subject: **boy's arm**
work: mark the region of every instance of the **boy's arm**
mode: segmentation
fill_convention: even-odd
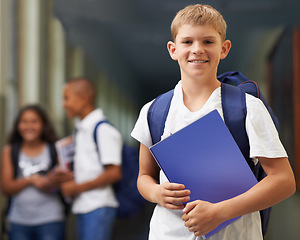
[[[183,202],[189,201],[189,197],[190,191],[186,189],[183,184],[179,184],[166,182],[161,184],[161,186],[158,182],[159,176],[159,168],[150,151],[145,145],[141,144],[140,147],[140,161],[139,174],[137,184],[139,191],[144,198],[150,202],[157,203],[165,207],[172,209],[183,209]]]
[[[288,160],[287,158],[279,158],[273,159],[260,157],[259,160],[267,175],[265,178],[248,191],[236,197],[216,204],[212,204],[207,202],[199,201],[188,203],[183,211],[185,213],[182,218],[185,222],[185,226],[189,228],[190,231],[194,232],[197,236],[206,234],[215,228],[221,223],[229,219],[264,209],[274,205],[294,194],[296,189],[294,175]]]
[[[121,165],[105,165],[105,169],[103,173],[100,176],[93,180],[78,184],[74,180],[63,183],[61,187],[62,189],[63,195],[67,197],[71,197],[81,193],[87,191],[97,188],[106,186],[114,183],[120,180],[122,177]]]
[[[261,164],[267,175],[264,179],[254,186],[254,187],[244,194],[240,195],[237,199],[232,199],[232,204],[238,203],[236,207],[235,205],[235,210],[231,209],[228,213],[229,218],[234,215],[239,216],[249,213],[267,208],[276,204],[289,197],[295,193],[296,189],[295,181],[293,172],[289,163],[288,158],[275,158],[275,159],[259,157],[258,159]],[[226,202],[223,204],[227,205]]]

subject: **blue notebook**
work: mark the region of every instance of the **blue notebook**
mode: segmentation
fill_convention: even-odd
[[[208,114],[151,147],[150,150],[158,164],[170,182],[181,183],[185,185],[187,189],[191,190],[190,201],[199,200],[207,201],[215,203],[232,198],[245,192],[255,185],[257,181],[236,143],[217,110],[214,110]],[[217,232],[237,219],[237,218],[226,221],[217,227],[217,228],[205,236],[207,238]]]

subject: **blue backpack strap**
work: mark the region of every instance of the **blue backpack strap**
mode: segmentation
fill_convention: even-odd
[[[99,152],[97,137],[97,130],[100,125],[104,123],[106,123],[110,124],[111,123],[107,120],[102,120],[98,122],[95,126],[93,134],[93,138],[96,145],[96,147],[99,154]]]
[[[174,89],[169,91],[157,97],[153,102],[149,108],[147,117],[148,123],[149,128],[152,139],[152,143],[154,144],[160,141],[162,135],[164,130],[165,124],[166,119],[168,114],[171,102],[174,93]]]
[[[221,87],[222,108],[223,110],[224,120],[246,160],[251,168],[258,181],[262,180],[266,175],[264,171],[259,162],[255,165],[249,157],[249,153],[250,149],[249,142],[247,134],[245,127],[245,120],[247,112],[246,103],[246,99],[245,94],[246,92],[262,100],[264,104],[268,110],[278,131],[278,120],[267,103],[260,91],[256,83],[245,78],[241,73],[237,72],[227,72],[217,77],[222,82]],[[260,211],[261,218],[262,224],[262,230],[263,236],[266,234],[271,211],[271,207]],[[231,84],[236,86],[229,85]]]
[[[246,104],[246,99],[245,92],[239,88],[222,82],[221,87],[221,92],[222,106],[224,121],[236,142],[245,158],[252,169],[254,166],[253,161],[249,157],[249,149],[250,149],[248,136],[246,130],[245,123],[247,111]]]
[[[257,83],[246,78],[243,74],[238,71],[230,71],[222,74],[218,76],[218,80],[222,83],[230,84],[231,85],[238,86],[241,90],[258,98],[262,101],[269,112],[272,119],[278,131],[279,129],[279,122],[277,118],[273,112],[270,106],[268,105],[266,100],[261,92]]]

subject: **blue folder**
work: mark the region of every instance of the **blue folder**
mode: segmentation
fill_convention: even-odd
[[[257,181],[236,143],[217,110],[214,110],[208,114],[151,147],[150,150],[158,164],[170,182],[185,184],[187,189],[191,190],[190,201],[201,200],[215,203],[232,198],[245,192],[255,185]],[[237,219],[237,218],[226,221],[205,236],[207,238],[228,225]]]

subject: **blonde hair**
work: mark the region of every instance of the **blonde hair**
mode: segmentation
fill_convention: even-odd
[[[175,41],[178,31],[181,26],[186,24],[193,25],[209,25],[215,29],[220,35],[222,40],[225,41],[226,39],[226,30],[227,26],[225,21],[222,15],[217,10],[212,7],[208,5],[205,5],[197,4],[195,5],[191,5],[186,7],[178,12],[172,22],[171,27],[171,32],[173,40],[174,41]]]

